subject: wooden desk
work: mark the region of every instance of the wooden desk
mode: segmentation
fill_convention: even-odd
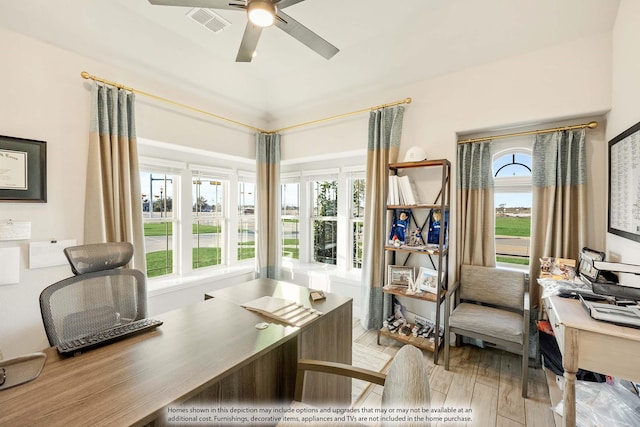
[[[565,382],[563,396],[564,410],[563,425],[574,427],[576,423],[575,389],[576,371],[580,368],[614,376],[623,379],[634,381],[640,381],[640,370],[636,363],[640,350],[640,330],[628,327],[624,327],[592,319],[578,300],[551,296],[542,301],[547,312],[562,354]]]
[[[306,307],[312,307],[324,313],[321,317],[301,328],[298,344],[298,357],[351,364],[352,360],[352,299],[339,295],[326,293],[326,299],[314,302],[310,301],[308,288],[285,282],[264,278],[254,280],[205,294],[205,298],[223,299],[239,305],[267,295],[294,301]],[[328,403],[347,405],[351,403],[351,380],[348,378],[310,372],[306,376],[303,400],[309,403]]]
[[[281,402],[290,402],[293,394],[300,328],[272,324],[265,330],[256,329],[255,324],[264,321],[263,317],[222,299],[211,299],[153,317],[165,321],[158,329],[71,357],[61,357],[55,348],[46,349],[47,361],[40,376],[34,381],[0,392],[0,426],[73,426],[77,425],[108,426],[144,425],[157,420],[162,423],[168,407],[182,404],[211,404],[231,402],[250,404]],[[351,322],[346,329],[351,333]]]

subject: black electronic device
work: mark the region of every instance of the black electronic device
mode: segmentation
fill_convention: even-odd
[[[579,273],[582,280],[592,285],[592,291],[596,294],[629,300],[640,301],[640,288],[625,286],[619,283],[617,273],[622,273],[640,275],[640,265],[615,262],[604,261],[605,253],[584,247],[581,251],[579,269]]]
[[[163,322],[159,320],[149,318],[146,318],[117,326],[92,334],[58,343],[56,347],[61,354],[73,354],[100,346],[155,328],[161,325]]]

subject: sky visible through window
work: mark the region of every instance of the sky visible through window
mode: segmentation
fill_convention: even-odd
[[[531,160],[531,156],[517,153],[502,156],[494,161],[494,174],[499,171],[497,177],[526,176],[530,176]],[[531,193],[500,193],[496,192],[494,196],[495,207],[503,206],[507,208],[514,207],[532,207],[532,202]],[[513,162],[523,164],[512,164]],[[526,165],[526,167],[521,165]]]

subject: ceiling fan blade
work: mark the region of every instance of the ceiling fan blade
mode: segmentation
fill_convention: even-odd
[[[236,58],[236,62],[251,62],[259,40],[262,31],[262,27],[257,26],[251,23],[252,22],[247,22],[241,44]]]
[[[273,2],[277,5],[278,9],[282,9],[296,4],[301,2],[305,0],[278,0],[280,1],[275,1]]]
[[[274,23],[277,27],[284,31],[322,56],[327,59],[331,58],[340,50],[312,31],[285,13],[279,10],[277,15],[283,19],[276,19]]]
[[[230,0],[148,0],[152,5],[171,6],[187,7],[204,8],[217,9],[238,10],[238,6],[230,4]]]

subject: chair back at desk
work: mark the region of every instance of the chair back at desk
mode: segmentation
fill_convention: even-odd
[[[65,249],[65,253],[76,275],[53,284],[43,290],[40,296],[40,307],[45,329],[50,345],[54,346],[63,342],[99,332],[114,326],[128,323],[145,318],[147,314],[146,293],[146,276],[138,270],[119,268],[129,262],[133,253],[132,244],[120,242],[77,246]]]

